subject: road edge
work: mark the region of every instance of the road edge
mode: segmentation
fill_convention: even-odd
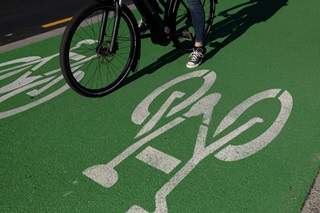
[[[310,189],[310,192],[307,194],[306,199],[301,209],[301,213],[319,213],[320,211],[320,171],[319,171]]]
[[[65,25],[64,27],[58,28],[51,31],[40,34],[11,43],[1,46],[0,47],[0,54],[3,53],[8,52],[12,50],[26,46],[43,40],[56,36],[61,35],[63,34],[66,27]],[[132,4],[130,4],[126,6],[128,6],[130,10],[136,9],[136,7]]]
[[[4,45],[0,47],[0,53],[3,53],[8,52],[12,50],[26,46],[43,40],[56,36],[63,34],[64,31],[66,27],[62,27],[48,32],[37,35],[15,42]]]

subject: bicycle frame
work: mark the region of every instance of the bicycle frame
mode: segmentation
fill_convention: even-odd
[[[169,44],[172,36],[180,35],[182,33],[169,34],[168,28],[166,23],[169,15],[169,11],[171,0],[158,0],[159,2],[165,9],[163,19],[156,10],[155,5],[150,4],[147,0],[133,0],[133,2],[142,17],[147,23],[149,27],[150,33],[142,36],[139,38],[146,38],[151,37],[153,43],[158,44],[165,46]],[[120,16],[119,15],[124,4],[122,0],[114,0],[116,11],[115,17],[116,15],[113,34],[111,42],[111,46],[110,51],[114,51],[115,38],[117,37],[117,32],[120,20],[119,21]],[[101,36],[104,29],[102,28]],[[98,42],[102,43],[102,39]]]
[[[170,6],[171,0],[158,0],[158,1],[164,8],[163,15],[164,13],[163,18],[160,23],[162,23],[164,26],[163,32],[167,33],[166,34],[165,37],[167,38],[171,38],[175,36],[181,36],[181,32],[170,32],[170,30],[167,25],[168,25],[168,20],[169,16]],[[151,17],[144,17],[146,21],[148,21],[152,23],[148,25],[155,26],[159,26],[159,21],[157,22]],[[154,29],[150,29],[151,33],[145,34],[141,36],[141,38],[145,38],[152,37],[153,33],[155,35],[153,36],[160,35],[155,32],[151,31]],[[187,25],[186,28],[191,26]],[[157,11],[154,12],[158,13]]]
[[[167,27],[166,20],[168,16],[169,6],[170,0],[165,1],[163,0],[159,1],[165,8],[165,13],[164,18],[160,17],[158,10],[157,5],[153,5],[152,3],[147,0],[133,0],[133,2],[144,20],[146,21],[148,28],[149,29],[151,33],[141,37],[142,38],[151,37],[152,42],[156,44],[159,44],[165,46],[169,44],[170,40],[168,36],[169,32]]]
[[[158,44],[165,46],[169,44],[170,40],[168,35],[165,31],[166,25],[164,21],[154,9],[148,2],[147,0],[133,0],[133,2],[142,16],[147,22],[151,26],[155,26],[150,28],[151,33],[147,36],[138,38],[138,39],[149,37],[151,37],[153,43]],[[118,31],[120,22],[120,15],[122,11],[124,4],[124,0],[114,0],[115,10],[115,21],[114,26],[110,43],[110,47],[109,52],[116,52],[116,40],[118,35]],[[108,19],[107,14],[103,14],[102,25],[98,42],[99,46],[105,41],[103,39],[107,20]],[[133,60],[133,64],[131,66],[133,73],[137,70],[140,59],[140,48],[138,48],[135,56],[135,60]],[[163,0],[158,1],[165,7],[165,20],[168,16],[169,6],[169,0],[165,1]],[[110,3],[107,0],[106,3]]]

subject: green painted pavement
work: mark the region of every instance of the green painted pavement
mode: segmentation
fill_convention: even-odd
[[[1,108],[0,132],[1,188],[0,210],[4,212],[124,212],[143,209],[152,212],[166,205],[168,212],[299,212],[320,166],[319,123],[319,66],[320,46],[317,16],[320,3],[314,0],[304,4],[297,0],[281,1],[235,1],[227,0],[219,3],[217,20],[207,45],[208,53],[204,64],[193,71],[184,67],[188,56],[178,53],[172,46],[164,47],[154,45],[148,40],[142,41],[142,57],[138,73],[129,77],[125,85],[115,92],[101,99],[91,99],[79,96],[69,89],[65,91],[65,84],[60,74],[57,55],[61,36],[56,37],[2,54],[0,60],[0,103]],[[96,178],[106,180],[103,175],[109,178],[109,188],[103,186],[85,175],[90,167],[105,164],[101,172],[94,173]],[[190,98],[190,104],[169,115],[171,111],[193,95],[202,86],[205,93],[197,99]],[[226,142],[211,153],[205,156],[206,148],[218,141]],[[229,147],[242,147],[244,152],[222,154]],[[154,100],[143,102],[147,109],[137,107],[150,93]],[[110,162],[117,162],[114,168],[119,176],[111,176]],[[272,90],[275,94],[269,98],[263,98],[262,92]],[[126,150],[133,151],[120,161],[118,156]],[[201,76],[190,78],[200,70],[205,70]],[[6,63],[23,57],[25,62]],[[252,126],[246,125],[250,120],[257,118]],[[146,143],[133,149],[132,144]],[[162,90],[157,97],[152,92]],[[168,99],[172,94],[176,94],[175,99]],[[253,147],[247,147],[256,138]],[[208,83],[203,86],[205,75]],[[187,80],[179,82],[185,75]],[[235,132],[240,134],[229,138]],[[241,132],[239,127],[247,127]],[[173,121],[182,122],[173,125]],[[250,106],[245,110],[244,104]],[[172,87],[164,87],[171,83]],[[199,157],[192,161],[193,156]],[[170,130],[167,124],[172,124]],[[269,130],[275,124],[275,128]]]

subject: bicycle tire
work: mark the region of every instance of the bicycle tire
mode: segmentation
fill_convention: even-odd
[[[179,32],[185,36],[176,36],[171,39],[173,43],[176,48],[185,53],[191,52],[193,49],[195,41],[195,35],[192,23],[191,15],[187,0],[176,0],[172,2],[170,11],[171,11],[169,19],[170,26],[170,30],[175,32]],[[211,28],[215,16],[216,0],[201,0],[201,2],[205,11],[205,20],[204,35],[204,39],[206,38]]]
[[[115,16],[115,6],[100,2],[91,4],[84,8],[76,14],[68,25],[65,31],[61,42],[60,51],[60,64],[63,75],[69,86],[76,92],[81,95],[88,97],[102,97],[112,92],[117,89],[127,76],[136,57],[137,48],[139,48],[140,41],[138,35],[138,28],[136,20],[131,11],[125,5],[122,9],[118,34],[116,41],[117,45],[117,50],[112,53],[109,50],[109,45],[111,40]],[[102,45],[98,45],[99,36],[102,25],[102,18],[105,11],[107,19],[105,31],[103,34],[104,38]]]

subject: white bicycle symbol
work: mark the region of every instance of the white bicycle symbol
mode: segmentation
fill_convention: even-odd
[[[106,164],[95,165],[84,170],[83,174],[104,187],[108,188],[113,186],[118,180],[118,174],[115,168],[117,166],[140,148],[156,137],[173,128],[187,119],[196,116],[202,116],[202,123],[199,128],[198,134],[193,153],[191,159],[175,174],[171,178],[155,195],[156,208],[154,212],[168,212],[167,203],[166,198],[172,191],[203,159],[212,154],[217,158],[223,161],[237,161],[248,157],[256,153],[268,145],[281,131],[288,119],[293,106],[293,100],[291,94],[287,91],[281,91],[281,89],[272,89],[264,91],[254,95],[241,103],[228,113],[221,122],[213,135],[213,139],[234,123],[244,112],[257,103],[266,99],[274,99],[280,102],[281,106],[280,111],[277,117],[270,127],[261,135],[245,144],[239,145],[233,145],[228,143],[253,126],[264,121],[261,117],[254,117],[234,130],[217,140],[206,146],[208,130],[214,108],[218,103],[222,94],[216,93],[206,94],[213,85],[216,79],[215,72],[207,70],[200,70],[179,77],[165,84],[154,91],[149,95],[137,106],[132,115],[132,120],[135,124],[140,125],[144,124],[141,129],[135,137],[138,140],[112,160]],[[162,93],[180,82],[188,80],[194,78],[203,78],[203,84],[196,92],[176,106],[172,107],[173,101],[184,97],[185,93],[178,91],[172,92],[170,96],[155,114],[152,117],[148,109],[152,102]],[[181,162],[177,159],[148,146],[136,158],[168,174]],[[182,116],[179,116],[158,129],[154,129],[159,120],[164,117],[170,117],[190,107]],[[138,205],[134,205],[127,212],[148,212]]]
[[[3,82],[11,78],[14,80],[4,85],[0,85],[0,100],[1,106],[0,119],[6,118],[32,108],[41,104],[59,95],[70,88],[65,82],[61,73],[61,69],[60,68],[48,71],[42,70],[58,65],[58,59],[59,53],[42,58],[38,56],[25,57],[1,63],[0,64],[0,82]],[[91,59],[92,56],[85,56],[71,51],[70,58],[75,61],[71,66],[76,75],[80,79],[84,76],[84,72],[80,70],[82,65]],[[27,103],[25,103],[21,106],[16,106],[16,108],[5,109],[4,104],[19,95],[23,95],[25,94],[33,99]],[[72,50],[75,50],[81,47],[81,45],[96,42],[92,40],[85,40],[76,44]],[[39,96],[40,94],[45,94],[44,98]],[[38,96],[41,97],[39,98],[34,98]]]

